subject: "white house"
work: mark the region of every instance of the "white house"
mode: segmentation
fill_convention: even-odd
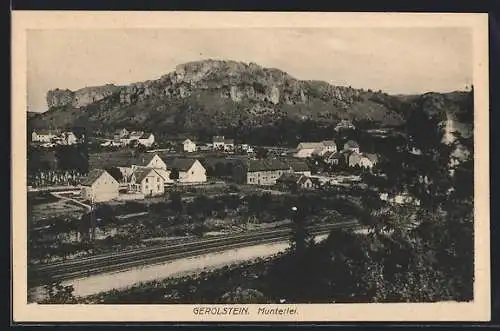
[[[339,131],[343,130],[350,129],[354,130],[355,128],[355,127],[351,121],[347,120],[342,120],[338,123],[337,124],[335,128],[335,131]]]
[[[212,146],[214,150],[220,150],[224,149],[225,143],[225,141],[224,136],[214,136],[213,139]]]
[[[169,167],[169,171],[178,171],[179,175],[178,181],[181,183],[202,183],[207,181],[206,170],[203,166],[197,159],[181,158],[176,158]]]
[[[137,140],[139,141],[137,142],[147,147],[151,147],[154,143],[155,142],[155,138],[153,134],[151,133],[143,133]]]
[[[163,195],[164,191],[165,181],[162,175],[159,174],[156,169],[150,168],[144,168],[140,167],[135,169],[131,176],[129,184],[129,192],[135,192],[144,194],[144,196],[154,196]]]
[[[50,142],[58,136],[58,132],[54,130],[37,130],[32,132],[32,141],[35,142]]]
[[[78,141],[78,139],[74,133],[70,131],[66,132],[63,132],[61,135],[62,140],[62,144],[67,145],[72,145],[77,143]]]
[[[348,151],[352,151],[358,153],[360,153],[360,148],[359,144],[356,141],[350,140],[346,142],[343,147],[343,150]]]
[[[158,154],[152,153],[144,153],[133,160],[130,169],[127,174],[127,178],[138,168],[151,168],[156,170],[158,174],[160,174],[163,178],[165,183],[171,183],[172,181],[170,178],[170,172],[167,168],[166,163],[160,158]]]
[[[234,139],[224,139],[224,151],[233,151],[235,146],[234,145]]]
[[[106,171],[102,169],[95,169],[90,171],[86,179],[82,182],[81,187],[81,191],[82,199],[89,201],[99,202],[108,201],[117,198],[119,194],[119,185],[118,181],[114,178]]]
[[[297,152],[293,155],[298,158],[307,158],[316,155],[322,156],[328,152],[337,152],[336,142],[332,140],[327,140],[320,142],[301,142],[297,147]]]
[[[196,150],[196,144],[192,141],[189,139],[185,139],[183,143],[183,149],[184,151],[189,153],[197,151]]]
[[[120,139],[129,135],[129,133],[127,129],[124,128],[120,130],[116,130],[113,136],[114,140],[120,140]]]

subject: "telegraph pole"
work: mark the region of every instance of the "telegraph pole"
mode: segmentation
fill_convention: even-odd
[[[95,210],[95,205],[94,196],[92,195],[91,199],[91,203],[90,218],[91,234],[90,238],[93,243],[95,242],[96,225]]]

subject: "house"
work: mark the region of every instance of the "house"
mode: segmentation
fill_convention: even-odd
[[[335,141],[331,140],[328,140],[320,142],[301,142],[297,147],[297,152],[293,155],[298,158],[306,158],[311,157],[314,155],[324,156],[323,155],[328,152],[337,152],[337,147]]]
[[[161,175],[153,168],[140,167],[136,168],[131,176],[128,186],[129,188],[129,192],[141,193],[145,196],[154,196],[163,195],[165,191],[165,181],[162,175]]]
[[[355,141],[353,140],[349,140],[344,144],[343,149],[345,151],[352,151],[358,153],[360,152],[360,148],[359,144]]]
[[[214,136],[213,139],[212,146],[214,150],[221,150],[225,148],[225,140],[224,136]]]
[[[44,142],[49,143],[56,138],[59,134],[60,133],[56,130],[37,130],[32,132],[32,141],[35,142]]]
[[[378,156],[375,154],[367,153],[363,153],[360,162],[360,166],[364,168],[367,168],[372,169],[378,162]]]
[[[123,128],[123,129],[115,131],[113,137],[114,140],[119,141],[120,139],[125,137],[129,135],[129,131],[127,129]]]
[[[68,132],[63,132],[60,137],[61,139],[61,143],[64,145],[72,145],[78,143],[78,139],[76,135],[72,132],[70,131],[66,131]]]
[[[299,174],[307,176],[311,176],[311,168],[310,170],[308,163],[303,160],[291,159],[293,160],[286,160],[285,162],[289,165],[291,169],[294,174]]]
[[[286,173],[282,175],[277,179],[277,184],[285,188],[289,189],[293,191],[298,190],[306,190],[314,188],[314,183],[310,177],[299,174],[292,174]]]
[[[349,154],[347,162],[349,167],[357,167],[371,169],[375,166],[378,161],[378,156],[374,154],[362,153],[353,152]]]
[[[178,180],[181,183],[202,183],[207,181],[206,170],[203,166],[197,159],[183,158],[178,158],[173,160],[173,161],[168,167],[171,172],[176,171],[179,173]]]
[[[328,152],[336,152],[337,150],[337,146],[335,141],[333,140],[327,140],[322,142],[323,146],[322,151],[321,149],[321,154],[318,154],[321,156]]]
[[[355,152],[351,152],[347,158],[347,165],[350,167],[354,167],[359,166],[360,168],[361,164],[362,154]]]
[[[130,168],[126,171],[128,179],[134,171],[138,168],[150,168],[155,169],[157,173],[163,177],[164,183],[170,183],[174,182],[170,178],[170,172],[167,168],[167,166],[163,159],[159,157],[159,155],[155,153],[144,153],[132,160]]]
[[[346,157],[344,152],[342,151],[337,151],[339,152],[331,153],[333,152],[326,153],[323,157],[325,163],[332,165],[340,165],[345,164],[345,159]]]
[[[336,126],[334,130],[338,132],[338,131],[350,129],[353,130],[356,128],[350,120],[341,120]]]
[[[196,151],[197,147],[195,143],[189,139],[185,139],[183,143],[183,149],[184,151],[189,153],[194,152]]]
[[[310,157],[322,148],[322,144],[319,142],[300,142],[297,147],[297,151],[294,155],[295,157],[300,158],[306,158]]]
[[[89,201],[98,202],[113,200],[119,196],[119,185],[118,181],[114,178],[106,171],[102,169],[95,169],[90,171],[88,175],[81,185],[81,193],[82,199]]]
[[[154,143],[155,142],[155,138],[153,134],[151,133],[144,133],[137,139],[138,141],[138,143],[143,145],[147,147],[151,147]]]
[[[120,143],[125,146],[125,145],[129,145],[132,141],[136,141],[139,143],[141,138],[144,134],[144,132],[142,131],[133,131],[123,136],[119,139]],[[147,140],[151,138],[148,137],[142,140],[144,140],[147,144]],[[152,138],[154,143],[154,135]]]
[[[253,159],[246,162],[243,161],[234,166],[233,171],[233,178],[235,182],[253,185],[275,185],[278,179],[285,173],[294,173],[290,166],[286,163],[276,159]]]
[[[224,151],[233,151],[234,149],[234,139],[224,139]]]

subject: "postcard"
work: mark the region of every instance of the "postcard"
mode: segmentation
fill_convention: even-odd
[[[113,322],[149,321],[162,322],[389,321],[486,321],[490,319],[488,64],[487,14],[218,12],[130,12],[14,11],[12,15],[12,191],[13,317],[15,322]]]

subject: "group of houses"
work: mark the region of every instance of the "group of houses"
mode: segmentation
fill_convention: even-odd
[[[146,147],[151,147],[155,142],[155,135],[149,132],[139,131],[129,131],[125,128],[115,131],[113,136],[113,140],[110,140],[102,144],[104,146],[127,146],[134,142],[138,144],[144,145]]]
[[[281,183],[286,183],[288,179],[292,178],[307,182],[305,185],[306,187],[311,175],[311,171],[305,160],[268,158],[266,159],[249,159],[245,161],[241,161],[233,168],[233,180],[237,183],[250,185],[271,186]],[[301,182],[300,184],[305,184]]]
[[[185,139],[182,143],[182,150],[187,153],[190,153],[198,151],[216,151],[233,152],[237,150],[240,150],[244,152],[251,153],[253,152],[253,148],[247,144],[235,145],[234,139],[228,139],[223,136],[214,136],[211,143],[202,145],[198,145],[189,138]]]
[[[378,162],[378,158],[376,154],[361,152],[359,144],[355,140],[350,140],[346,142],[341,150],[338,150],[336,142],[332,140],[327,140],[320,142],[302,142],[298,144],[294,157],[299,158],[309,158],[315,156],[321,157],[327,164],[339,166],[340,165],[350,167],[356,167],[368,169],[372,169]]]
[[[78,137],[74,132],[70,131],[48,130],[33,130],[31,137],[31,141],[42,144],[44,146],[49,147],[57,145],[72,145],[77,144],[83,140],[83,136]]]
[[[144,154],[132,160],[130,165],[113,167],[121,173],[120,178],[116,178],[104,169],[93,169],[82,184],[82,198],[89,201],[100,202],[116,199],[120,196],[120,187],[126,187],[127,194],[140,198],[163,195],[165,191],[165,186],[175,183],[184,184],[194,184],[207,182],[206,171],[202,164],[197,159],[191,158],[176,158],[167,164],[158,154],[150,153],[144,153]]]

